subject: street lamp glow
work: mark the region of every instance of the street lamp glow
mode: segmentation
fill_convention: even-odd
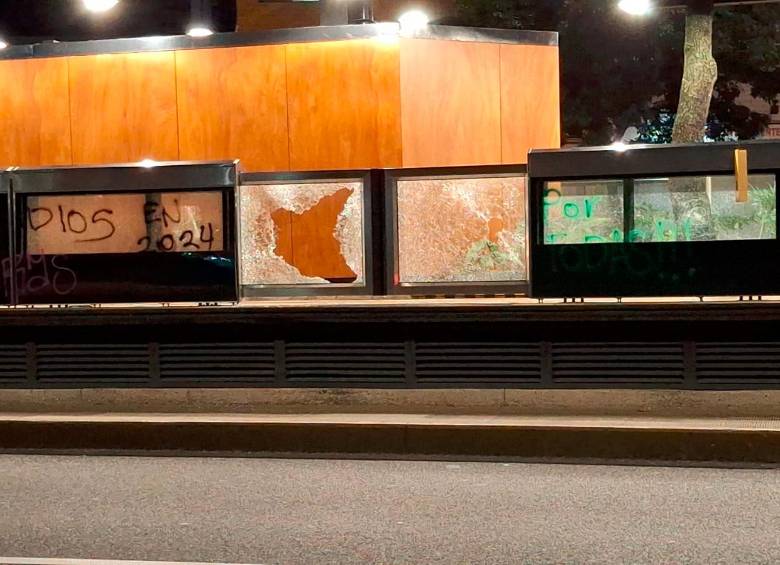
[[[621,153],[626,151],[629,149],[629,145],[626,144],[621,141],[617,141],[610,145],[610,148],[614,151]]]
[[[429,17],[423,12],[419,10],[410,10],[401,15],[398,21],[400,25],[400,30],[402,34],[410,34],[426,27],[429,21]]]
[[[0,40],[0,50],[6,49],[9,45],[7,42],[1,39]]]
[[[213,30],[208,27],[204,25],[192,25],[187,31],[187,35],[191,37],[199,38],[206,37],[213,35]]]
[[[652,0],[620,0],[618,5],[620,9],[632,15],[638,16],[647,15],[652,9]]]
[[[105,12],[113,8],[118,4],[119,0],[83,0],[83,3],[86,9],[92,12],[98,13]]]

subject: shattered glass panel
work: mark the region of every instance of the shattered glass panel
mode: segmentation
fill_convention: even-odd
[[[315,183],[246,185],[241,187],[240,197],[242,284],[249,285],[364,284],[363,185],[359,182],[323,182]]]
[[[563,244],[598,243],[622,243],[624,238],[623,215],[623,180],[579,180],[577,181],[551,182],[545,183],[543,210],[544,234],[544,244],[550,245]]]
[[[525,177],[494,177],[490,178],[470,178],[399,180],[397,184],[398,238],[398,283],[436,283],[522,281],[527,279],[526,254]]]
[[[149,252],[199,252],[223,250],[223,216],[221,191],[205,192],[127,193],[40,196],[26,198],[27,253],[35,255],[99,254]]]

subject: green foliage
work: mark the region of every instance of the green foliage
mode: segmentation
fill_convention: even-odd
[[[502,250],[498,244],[485,239],[474,243],[468,251],[466,257],[467,269],[481,271],[494,271],[508,266],[510,259],[509,255]]]
[[[519,221],[508,248],[504,248],[498,243],[486,239],[480,240],[471,245],[464,258],[464,271],[471,273],[480,272],[478,273],[518,270],[522,271],[526,270],[526,225],[524,221]]]
[[[653,117],[645,121],[638,128],[638,135],[636,142],[641,143],[660,144],[672,142],[672,134],[675,118],[675,114],[669,111],[661,110]],[[734,141],[738,139],[738,135],[715,117],[711,116],[710,121],[707,125],[704,141]]]
[[[677,105],[683,61],[684,17],[680,11],[660,11],[650,18],[632,18],[618,10],[614,0],[458,0],[460,19],[448,23],[488,27],[552,30],[560,32],[562,83],[563,129],[568,136],[582,138],[586,144],[602,144],[614,141],[628,126],[642,124],[659,131],[648,133],[646,140],[668,141],[658,116],[672,114]],[[712,102],[709,137],[723,139],[733,135],[741,139],[754,138],[767,124],[766,116],[753,112],[738,102],[738,84],[747,84],[753,95],[771,103],[780,92],[780,3],[716,9],[714,26],[714,54],[719,66],[719,77]]]

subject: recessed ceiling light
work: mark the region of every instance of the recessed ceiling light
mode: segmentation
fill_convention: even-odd
[[[208,27],[201,25],[192,25],[187,31],[187,35],[198,38],[203,37],[207,37],[213,35],[213,30]]]
[[[399,21],[401,34],[410,34],[426,27],[429,21],[429,17],[423,12],[419,10],[410,10],[401,15]]]
[[[630,14],[639,16],[648,14],[652,8],[652,0],[620,0],[618,5],[620,9]]]
[[[86,9],[92,12],[98,13],[102,12],[106,12],[114,7],[118,4],[119,0],[83,0],[83,3]]]

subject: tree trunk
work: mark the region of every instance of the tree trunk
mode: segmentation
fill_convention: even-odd
[[[685,29],[684,68],[679,103],[672,135],[672,143],[691,143],[703,141],[714,86],[717,78],[717,65],[712,53],[713,33],[713,0],[689,0]],[[715,239],[715,228],[712,224],[712,215],[711,204],[704,179],[694,182],[679,179],[671,183],[671,195],[674,218],[681,228],[680,233],[689,233],[692,240]]]

